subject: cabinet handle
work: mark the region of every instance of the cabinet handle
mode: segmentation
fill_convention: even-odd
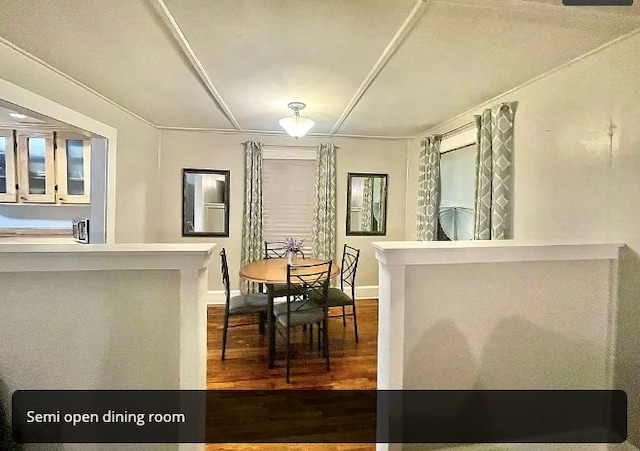
[[[22,200],[25,200],[26,202],[27,198],[23,196],[20,196],[21,201]]]
[[[61,201],[65,201],[65,199],[61,197],[57,198]]]

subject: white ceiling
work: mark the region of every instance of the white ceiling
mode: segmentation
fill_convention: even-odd
[[[293,100],[308,103],[302,114],[317,121],[311,134],[410,137],[640,27],[640,7],[565,7],[560,0],[71,0],[0,0],[0,37],[45,62],[158,127],[195,128],[283,133],[277,121],[291,112],[285,105]]]

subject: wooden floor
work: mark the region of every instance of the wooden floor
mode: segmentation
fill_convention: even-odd
[[[257,325],[229,329],[225,362],[221,360],[222,329],[224,306],[210,306],[208,312],[208,360],[207,383],[208,389],[366,389],[375,389],[377,373],[377,300],[357,300],[359,343],[355,343],[352,317],[347,317],[347,326],[343,327],[342,318],[331,318],[329,327],[331,372],[326,372],[325,361],[316,350],[309,349],[308,334],[298,328],[292,340],[294,348],[289,385],[285,380],[285,345],[283,336],[276,336],[276,368],[268,370],[266,360],[266,337],[259,335]],[[376,449],[374,444],[347,444],[343,445],[327,444],[231,444],[227,445],[209,444],[206,451],[249,450],[296,450],[327,451],[331,450],[350,451],[368,451]],[[332,314],[340,313],[342,309],[336,309]]]

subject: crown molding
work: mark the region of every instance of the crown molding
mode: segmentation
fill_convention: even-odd
[[[156,126],[159,130],[174,131],[189,131],[206,133],[248,135],[260,135],[290,137],[285,131],[261,130],[243,130],[227,129],[188,127],[164,126]],[[411,136],[389,136],[346,134],[314,133],[308,133],[304,137],[331,138],[369,139],[404,141],[409,141],[415,138]]]

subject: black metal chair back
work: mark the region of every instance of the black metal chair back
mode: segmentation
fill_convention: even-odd
[[[355,283],[357,267],[359,260],[359,256],[360,250],[349,246],[345,243],[344,247],[342,260],[340,285],[342,290],[344,290],[346,286],[350,287],[352,292],[355,290]]]
[[[330,261],[315,264],[287,265],[287,301],[290,306],[297,301],[303,301],[308,300],[310,292],[320,292],[325,304],[319,303],[321,308],[325,308],[330,280],[332,261]]]
[[[266,259],[273,258],[286,258],[288,250],[284,241],[264,241],[264,255]],[[296,253],[304,258],[304,254],[301,250]]]
[[[225,292],[225,296],[226,300],[227,308],[229,307],[230,297],[230,280],[226,252],[224,248],[220,251],[221,263],[221,276]]]

